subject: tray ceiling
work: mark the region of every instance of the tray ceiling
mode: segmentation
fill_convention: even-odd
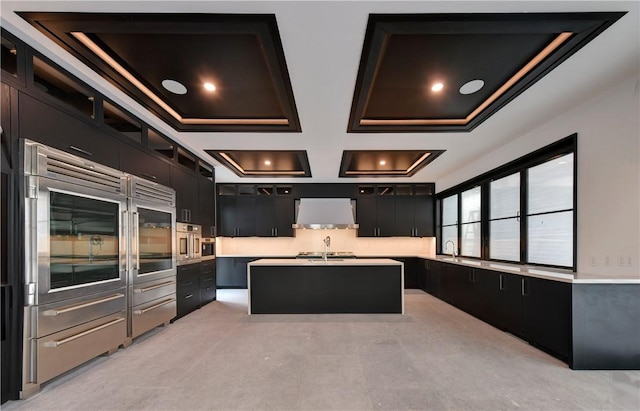
[[[313,182],[348,182],[351,177],[340,177],[341,163],[344,151],[447,150],[441,156],[411,176],[393,178],[398,182],[446,181],[446,176],[637,74],[640,52],[638,23],[640,8],[637,2],[579,1],[539,2],[503,1],[356,1],[228,1],[186,2],[171,1],[150,3],[142,1],[115,2],[15,1],[7,0],[2,2],[1,25],[139,119],[217,167],[216,178],[219,182],[262,181],[256,177],[242,177],[206,152],[221,149],[241,151],[294,151],[306,153]],[[192,84],[172,73],[160,79],[148,65],[154,46],[137,52],[119,36],[138,30],[134,37],[145,38],[151,31],[137,18],[150,12],[163,17],[157,44],[172,44],[152,60],[159,65],[197,66],[198,59],[213,64],[212,53],[201,52],[199,59],[180,57],[181,50],[192,53],[203,47],[223,47],[197,41],[199,22],[165,31],[172,21],[195,15],[200,19],[227,16],[250,24],[235,39],[233,50],[255,50],[255,42],[261,41],[272,50],[261,59],[245,60],[229,72],[239,79],[244,69],[256,69],[255,79],[265,79],[265,66],[269,68],[270,84],[252,94],[240,91],[223,107],[214,103],[215,97],[200,90],[202,103],[180,103],[185,96],[169,92],[156,82],[170,78],[183,84],[192,98],[201,81]],[[575,44],[563,58],[543,69],[539,68],[579,36],[574,33],[532,69],[540,71],[532,79],[523,78],[465,125],[419,124],[426,119],[460,120],[488,98],[490,90],[510,76],[493,73],[501,61],[513,71],[521,68],[489,45],[511,47],[514,58],[530,61],[563,31],[582,33],[584,20],[571,28],[525,30],[516,36],[501,36],[494,32],[476,33],[483,22],[472,22],[474,36],[464,36],[465,28],[455,28],[467,40],[458,46],[450,29],[448,33],[433,34],[432,21],[419,21],[406,35],[396,31],[398,20],[418,20],[427,16],[441,16],[440,24],[449,24],[452,15],[476,19],[490,15],[510,17],[560,13],[565,16],[581,13],[620,19],[604,30],[602,21],[593,20],[593,39]],[[184,118],[209,118],[203,108],[216,108],[210,118],[217,120],[235,120],[237,124],[183,124],[147,98],[72,35],[60,41],[55,31],[84,33],[98,45],[105,45],[119,65],[150,78],[142,82]],[[454,50],[441,64],[458,61],[457,70],[445,67],[458,80],[444,83],[439,104],[424,107],[424,87],[433,85],[426,78],[420,88],[412,66],[437,59],[426,59],[445,45]],[[119,15],[124,22],[91,24],[62,23],[50,33],[38,29],[16,13],[30,13],[32,17],[48,15]],[[479,92],[459,95],[460,82],[481,78],[485,82]],[[388,23],[387,48],[377,49],[369,36]],[[364,87],[369,63],[380,64],[380,77],[371,77],[370,88]],[[124,61],[139,55],[145,57],[139,66]],[[212,82],[219,92],[228,90],[214,78]],[[370,182],[391,179],[370,174]],[[399,122],[391,125],[375,124],[378,120]],[[254,117],[244,110],[260,108]],[[458,94],[443,98],[449,90],[457,90]],[[296,178],[284,177],[278,180],[295,182]],[[461,62],[464,56],[471,57],[468,63]],[[418,124],[401,124],[408,119]],[[431,35],[440,36],[434,44]]]

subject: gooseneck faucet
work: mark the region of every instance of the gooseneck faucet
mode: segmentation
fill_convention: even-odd
[[[327,256],[328,253],[330,248],[330,236],[326,236],[323,241],[324,245],[323,257],[326,263],[328,261]]]
[[[451,243],[451,247],[452,249],[451,254],[452,252],[452,258],[455,258],[456,256],[455,244],[454,241],[450,240],[449,240],[445,243],[445,247],[444,251],[446,252],[447,248],[448,248],[448,244]]]

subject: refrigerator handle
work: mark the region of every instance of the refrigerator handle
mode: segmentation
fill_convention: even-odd
[[[122,220],[120,225],[121,229],[120,238],[120,244],[123,244],[123,241],[128,241],[127,239],[128,225],[127,212],[125,209],[122,213]],[[127,258],[122,258],[122,250],[120,253],[121,271],[127,271]],[[131,246],[125,242],[124,249],[125,251]]]
[[[137,212],[133,212],[134,220],[133,225],[134,225],[133,229],[134,233],[135,261],[135,269],[139,271],[140,267],[140,258],[139,245],[140,241],[139,234],[139,213]]]

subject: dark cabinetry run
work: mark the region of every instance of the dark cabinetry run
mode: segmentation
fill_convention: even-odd
[[[218,186],[217,198],[218,202],[218,235],[232,237],[258,236],[263,237],[293,236],[292,225],[295,221],[293,189],[291,185],[238,185],[224,184]]]
[[[423,290],[499,328],[525,339],[532,344],[564,360],[569,359],[571,332],[571,284],[532,277],[528,277],[430,260],[425,262],[426,272]]]
[[[357,209],[357,218],[359,226],[358,235],[364,237],[408,236],[413,237],[434,236],[434,184],[418,184],[414,185],[362,185],[358,186]]]
[[[247,289],[247,264],[252,261],[259,259],[259,257],[218,257],[216,260],[216,283],[218,288],[228,288]]]
[[[118,144],[110,135],[84,122],[25,93],[19,93],[19,113],[20,137],[30,139],[110,167],[118,168],[119,162]]]

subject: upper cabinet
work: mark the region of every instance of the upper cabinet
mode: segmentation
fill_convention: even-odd
[[[220,184],[218,188],[217,196],[218,214],[218,235],[232,237],[258,236],[263,237],[276,237],[293,236],[294,208],[293,186],[268,184],[260,185],[242,184],[238,185],[228,184]]]
[[[430,237],[435,235],[434,228],[434,196],[435,186],[432,182],[423,184],[379,184],[361,185],[358,188],[357,207],[358,237],[388,237],[393,236]]]
[[[202,162],[199,162],[198,167],[198,195],[199,205],[200,223],[202,226],[202,235],[205,237],[215,237],[216,235],[215,219],[216,209],[215,207],[214,168]]]

